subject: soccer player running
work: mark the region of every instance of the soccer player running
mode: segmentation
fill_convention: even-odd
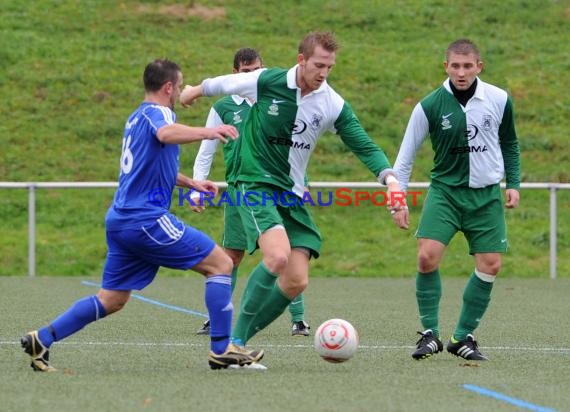
[[[238,135],[236,128],[230,125],[220,125],[214,128],[191,127],[177,123],[173,108],[179,96],[183,79],[179,65],[163,58],[149,63],[144,70],[143,79],[145,94],[144,100],[126,121],[120,161],[119,185],[106,216],[106,234],[108,251],[102,277],[101,287],[97,294],[80,299],[52,322],[36,331],[29,332],[21,338],[21,345],[30,357],[33,370],[48,372],[56,370],[49,363],[49,351],[52,344],[74,334],[90,323],[101,319],[123,308],[127,302],[133,289],[140,290],[151,284],[160,266],[184,270],[191,269],[205,276],[205,299],[211,321],[211,350],[207,359],[212,369],[251,365],[262,358],[264,351],[247,351],[230,343],[233,309],[231,301],[231,258],[205,234],[182,222],[169,212],[172,191],[175,185],[205,191],[217,192],[217,188],[211,181],[197,182],[178,172],[179,162],[179,145],[205,139],[215,139],[226,142],[226,138],[235,139]]]
[[[233,262],[232,277],[232,293],[235,288],[239,264],[243,260],[244,252],[247,248],[247,241],[239,213],[236,207],[224,202],[224,228],[222,246]],[[214,103],[210,110],[206,123],[206,127],[215,127],[222,124],[231,124],[240,129],[248,115],[253,102],[246,97],[233,95],[223,97]],[[193,179],[201,181],[208,178],[219,140],[203,140],[194,163],[194,170]],[[254,71],[263,67],[262,59],[258,52],[251,48],[240,48],[234,56],[233,67],[233,73],[244,73]],[[289,306],[292,324],[291,332],[293,336],[309,336],[309,326],[305,321],[304,297],[302,293],[293,300]],[[234,158],[236,144],[232,139],[223,146],[224,161],[226,169],[225,179],[228,184],[227,191],[234,191],[236,162]],[[205,208],[205,203],[200,200],[200,192],[194,192],[191,197],[197,205],[191,208],[200,214]],[[209,334],[210,326],[210,321],[206,320],[201,328],[196,332],[200,335]]]
[[[239,161],[235,179],[236,193],[248,194],[248,202],[242,202],[238,209],[246,231],[249,253],[260,247],[263,259],[251,272],[241,300],[240,312],[232,336],[232,343],[242,345],[277,318],[297,295],[308,286],[309,260],[320,256],[321,236],[306,205],[302,202],[304,191],[304,178],[309,159],[319,138],[327,131],[337,134],[348,147],[391,192],[400,192],[400,187],[386,155],[371,139],[360,124],[350,105],[326,82],[335,63],[338,45],[334,35],[329,32],[311,32],[300,42],[296,65],[289,69],[274,68],[227,75],[204,80],[198,87],[185,86],[180,98],[182,105],[188,105],[201,96],[240,94],[255,102],[238,138]],[[403,203],[391,206],[392,217],[398,225],[403,226]],[[281,202],[282,194],[295,193],[297,202]]]
[[[419,361],[443,350],[439,327],[439,304],[442,291],[439,267],[447,245],[458,231],[463,232],[469,244],[469,253],[474,256],[475,268],[468,281],[463,293],[463,306],[455,329],[447,345],[447,352],[468,360],[488,360],[479,349],[473,333],[478,326],[489,304],[493,285],[501,266],[501,254],[507,251],[506,225],[500,183],[506,173],[506,208],[516,208],[519,203],[520,171],[520,151],[515,127],[512,101],[505,91],[482,81],[478,76],[484,67],[477,46],[467,39],[460,39],[451,43],[447,49],[444,67],[448,77],[442,85],[420,101],[413,110],[394,167],[397,172],[403,191],[407,188],[416,154],[424,140],[429,136],[434,153],[434,163],[431,173],[431,183],[416,233],[418,249],[416,287],[416,294],[421,324],[424,329],[412,357]],[[407,222],[409,211],[403,210]]]

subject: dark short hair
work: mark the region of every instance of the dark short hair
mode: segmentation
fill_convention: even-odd
[[[177,64],[167,59],[156,59],[147,65],[144,71],[143,80],[145,91],[152,92],[158,91],[164,84],[170,81],[174,84],[177,82],[181,69]]]
[[[254,63],[258,58],[261,63],[262,59],[259,53],[255,49],[251,48],[240,48],[235,54],[234,59],[233,66],[235,70],[239,70],[240,65],[244,64],[248,65]]]
[[[336,52],[340,47],[335,37],[334,33],[330,32],[311,32],[300,42],[298,50],[299,54],[303,54],[306,59],[310,58],[313,54],[316,47],[320,46],[324,49],[329,52]]]
[[[478,47],[470,40],[466,38],[462,38],[450,43],[446,51],[446,60],[448,60],[450,53],[461,54],[465,55],[470,54],[474,54],[477,58],[477,60],[480,60],[480,53]]]

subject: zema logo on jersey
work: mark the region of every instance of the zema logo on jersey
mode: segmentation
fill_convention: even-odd
[[[296,135],[301,134],[307,129],[307,124],[302,120],[298,119],[293,125],[291,129],[291,131],[293,135],[298,134]]]
[[[299,149],[310,150],[311,148],[310,144],[308,143],[293,141],[292,139],[279,137],[270,137],[269,139],[269,143],[275,145],[287,146],[291,147],[295,149]]]
[[[487,145],[480,146],[482,145],[466,145],[464,146],[451,147],[449,153],[452,155],[456,155],[470,153],[482,153],[488,151]],[[469,124],[465,130],[464,135],[468,142],[476,138],[479,133],[479,128],[475,125]]]
[[[470,141],[476,138],[479,132],[479,130],[477,126],[475,125],[471,125],[471,124],[467,126],[467,130],[465,130],[465,136],[467,139],[467,141]]]
[[[291,147],[295,149],[299,149],[310,150],[311,148],[310,143],[307,143],[298,141],[294,141],[290,138],[286,137],[273,137],[269,137],[269,143],[275,145],[287,146]],[[307,128],[307,124],[303,120],[297,119],[289,128],[291,135],[299,135],[303,133]]]

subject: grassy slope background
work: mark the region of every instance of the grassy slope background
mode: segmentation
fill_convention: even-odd
[[[343,46],[329,82],[351,103],[368,132],[394,161],[410,111],[418,100],[440,84],[445,75],[441,64],[446,44],[458,37],[470,37],[480,46],[486,66],[481,78],[507,89],[514,97],[522,149],[524,181],[570,181],[568,139],[570,98],[567,92],[569,68],[567,34],[570,11],[569,1],[482,1],[470,5],[445,0],[415,1],[269,1],[252,3],[245,1],[172,2],[148,1],[36,1],[32,3],[6,0],[0,18],[0,92],[3,97],[0,130],[0,181],[116,181],[123,124],[142,98],[141,74],[144,67],[153,58],[166,56],[182,64],[186,83],[196,83],[205,77],[229,72],[234,51],[243,45],[258,48],[268,66],[288,67],[295,63],[297,43],[310,30],[334,30]],[[415,246],[412,232],[397,231],[383,208],[368,206],[356,208],[321,208],[314,213],[325,238],[322,258],[313,263],[313,275],[405,276],[414,274]],[[105,253],[103,218],[113,190],[59,190],[38,191],[38,275],[92,275],[100,273]],[[524,190],[520,209],[508,212],[511,250],[505,257],[504,276],[548,276],[548,192]],[[27,198],[24,190],[3,190],[0,200],[2,275],[24,275],[27,270]],[[320,141],[308,170],[312,180],[371,181],[372,176],[334,135],[327,135]],[[568,276],[570,244],[570,193],[562,191],[559,195],[559,276]],[[473,268],[462,236],[458,236],[448,251],[442,270],[448,275],[463,275]],[[174,213],[218,239],[222,224],[220,208],[211,208],[200,217],[178,206]],[[179,121],[193,125],[202,125],[213,99],[204,99],[188,110],[178,109]],[[418,156],[412,180],[428,181],[432,150],[425,144]],[[183,147],[181,158],[182,171],[190,174],[198,145]],[[218,155],[211,179],[223,180],[222,161]],[[419,207],[413,210],[412,227],[417,221]],[[257,258],[245,261],[245,272]]]

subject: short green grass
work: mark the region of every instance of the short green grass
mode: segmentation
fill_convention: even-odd
[[[0,377],[2,411],[26,410],[89,411],[111,410],[130,411],[219,410],[246,411],[423,411],[427,409],[442,411],[513,411],[526,409],[464,389],[463,385],[475,385],[545,410],[568,411],[570,378],[568,371],[570,329],[567,300],[570,289],[569,279],[499,279],[494,289],[492,303],[477,333],[483,351],[492,361],[481,363],[466,362],[445,352],[425,361],[413,361],[410,356],[417,337],[418,324],[413,279],[315,278],[306,292],[306,314],[314,332],[319,323],[336,316],[348,320],[359,330],[361,347],[353,359],[343,364],[330,364],[318,358],[312,347],[312,338],[291,337],[288,312],[250,341],[250,346],[265,349],[267,371],[210,371],[207,365],[208,338],[194,334],[204,318],[179,312],[133,298],[123,311],[93,324],[51,348],[51,361],[60,370],[53,374],[34,373],[17,342],[22,333],[45,324],[79,298],[96,292],[96,287],[83,285],[82,280],[97,282],[97,278],[24,278],[0,277],[0,311],[6,315],[0,317],[0,351],[3,361]],[[163,303],[203,313],[203,280],[198,275],[185,278],[160,277],[140,295]],[[465,279],[443,278],[444,292],[440,316],[444,340],[451,333],[457,318]],[[244,282],[241,277],[236,290],[236,307]]]

